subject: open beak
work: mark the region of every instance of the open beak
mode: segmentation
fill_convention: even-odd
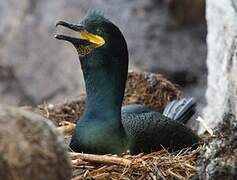
[[[71,24],[64,21],[58,21],[56,24],[56,26],[60,26],[59,25],[70,29],[74,31],[79,32],[80,36],[80,38],[73,37],[65,35],[58,34],[54,37],[60,40],[65,40],[70,42],[75,45],[86,46],[93,45],[94,47],[98,47],[102,46],[105,42],[105,41],[102,37],[91,33],[86,30],[85,26],[84,26],[80,24]]]

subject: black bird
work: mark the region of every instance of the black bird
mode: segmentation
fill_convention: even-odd
[[[91,12],[82,20],[80,24],[70,24],[63,21],[59,21],[56,26],[60,25],[79,33],[81,37],[75,37],[57,34],[55,38],[68,41],[73,44],[77,50],[85,82],[87,95],[85,111],[78,122],[70,143],[70,147],[73,151],[80,152],[101,154],[112,153],[121,153],[129,149],[132,154],[143,152],[151,152],[159,149],[163,146],[176,150],[191,146],[198,142],[199,138],[189,129],[185,125],[178,121],[186,121],[193,115],[195,103],[193,99],[183,99],[181,104],[177,103],[170,104],[165,110],[167,117],[158,112],[152,111],[140,105],[129,106],[121,111],[122,102],[124,95],[125,86],[128,70],[128,51],[126,42],[123,35],[117,26],[100,14],[96,12]],[[175,118],[173,120],[169,118],[169,115]]]

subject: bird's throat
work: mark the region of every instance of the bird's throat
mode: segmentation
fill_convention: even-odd
[[[87,98],[86,103],[85,114],[89,114],[92,115],[97,116],[99,120],[106,121],[110,121],[110,120],[114,121],[118,120],[120,123],[121,119],[121,108],[124,92],[126,81],[126,76],[122,75],[119,69],[118,70],[111,68],[95,69],[85,68],[81,67],[83,68],[84,79],[86,87]],[[99,117],[104,117],[100,119]]]

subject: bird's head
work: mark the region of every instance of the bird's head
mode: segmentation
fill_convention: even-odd
[[[78,24],[72,24],[62,21],[57,22],[56,26],[62,26],[74,31],[78,33],[78,36],[70,36],[61,34],[57,34],[55,37],[60,40],[65,40],[73,44],[77,51],[81,62],[83,64],[85,63],[90,66],[96,68],[103,66],[109,67],[108,66],[113,63],[116,64],[118,63],[127,66],[128,62],[128,52],[126,42],[123,36],[118,27],[114,25],[114,24],[99,13],[95,12],[91,12]]]

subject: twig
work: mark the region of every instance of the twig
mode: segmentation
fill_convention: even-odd
[[[185,180],[185,178],[171,171],[171,169],[168,169],[167,172],[174,177],[179,180]]]
[[[189,164],[186,163],[183,165],[189,168],[194,171],[197,171],[197,168]]]
[[[206,130],[212,137],[213,135],[214,134],[212,129],[209,127],[208,126],[205,122],[205,120],[199,116],[196,120],[200,122]]]
[[[70,152],[69,155],[70,155],[72,159],[80,159],[84,161],[86,161],[100,163],[108,164],[121,165],[126,167],[131,165],[132,164],[132,160],[124,159],[125,158],[116,157],[105,155],[86,154],[82,153],[74,153]]]

